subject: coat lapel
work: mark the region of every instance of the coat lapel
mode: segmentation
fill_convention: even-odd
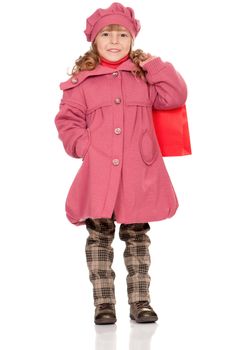
[[[82,71],[77,74],[66,81],[61,83],[60,84],[60,88],[61,90],[65,90],[77,86],[82,83],[85,79],[91,76],[96,76],[101,75],[110,74],[115,70],[112,68],[107,67],[100,64],[93,70],[88,70]],[[137,66],[130,60],[132,59],[128,59],[128,60],[122,63],[116,70],[121,71],[130,71],[134,70]]]

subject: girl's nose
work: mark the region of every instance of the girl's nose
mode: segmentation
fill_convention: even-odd
[[[118,33],[111,32],[111,43],[118,43]]]

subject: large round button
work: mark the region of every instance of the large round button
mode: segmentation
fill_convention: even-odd
[[[119,98],[115,98],[115,100],[114,100],[116,104],[120,104],[121,103],[121,99],[118,97]]]
[[[76,78],[72,78],[72,80],[71,80],[73,84],[77,83],[78,81],[78,79]]]
[[[111,74],[115,77],[119,76],[118,75],[118,72],[116,72],[118,71],[114,72]]]
[[[115,134],[120,134],[121,132],[121,128],[115,128],[114,132],[115,130]]]
[[[119,159],[113,159],[112,161],[113,165],[119,165],[119,161],[120,163]]]

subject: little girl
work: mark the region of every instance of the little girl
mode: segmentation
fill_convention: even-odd
[[[187,89],[184,80],[171,63],[162,61],[160,57],[145,54],[142,50],[132,50],[134,40],[140,29],[140,22],[135,18],[133,9],[114,2],[109,8],[97,10],[87,19],[85,33],[87,40],[92,43],[90,50],[76,60],[70,79],[60,84],[63,94],[59,112],[56,116],[55,123],[66,151],[70,156],[82,159],[82,164],[70,188],[66,201],[66,214],[71,223],[78,226],[85,224],[89,235],[86,242],[86,256],[90,280],[93,285],[93,293],[95,309],[94,320],[96,324],[108,324],[116,322],[114,280],[115,274],[111,266],[113,261],[113,249],[111,245],[115,232],[115,220],[120,224],[119,235],[121,240],[125,241],[124,261],[128,272],[127,279],[128,301],[130,305],[130,318],[138,322],[155,322],[158,318],[150,303],[149,287],[150,279],[148,272],[150,261],[149,251],[150,239],[147,234],[150,229],[148,221],[157,221],[172,217],[178,208],[178,201],[164,163],[154,129],[152,117],[152,109],[172,109],[184,105],[187,97]]]

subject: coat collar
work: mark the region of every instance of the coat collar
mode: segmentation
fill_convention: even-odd
[[[112,74],[112,72],[117,71],[133,71],[136,67],[136,65],[134,64],[130,58],[127,60],[119,65],[117,69],[115,69],[99,64],[94,70],[90,70],[82,71],[77,74],[73,77],[64,82],[60,83],[60,89],[63,90],[69,89],[79,85],[87,78],[91,76],[95,76],[108,74]]]

